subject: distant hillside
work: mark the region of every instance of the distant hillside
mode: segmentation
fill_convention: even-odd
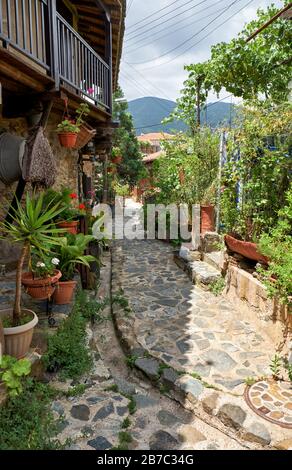
[[[184,123],[177,121],[165,125],[159,124],[159,123],[172,112],[176,105],[176,102],[154,97],[144,97],[129,102],[129,111],[133,116],[135,128],[137,129],[137,135],[150,132],[162,132],[183,131],[187,129]],[[209,104],[207,110],[207,123],[212,127],[216,127],[230,121],[230,117],[231,103],[220,102],[219,103]],[[202,111],[202,123],[206,125],[206,112]]]

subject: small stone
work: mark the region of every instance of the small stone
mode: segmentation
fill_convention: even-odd
[[[172,450],[176,449],[179,443],[178,442],[172,435],[165,431],[161,430],[158,431],[152,435],[149,441],[149,446],[150,450]]]
[[[157,417],[161,425],[170,426],[171,426],[181,421],[180,420],[180,419],[171,413],[165,410],[160,410],[157,415]]]
[[[176,381],[179,376],[178,375],[172,368],[167,368],[163,370],[162,377],[163,382],[172,388],[173,388]]]
[[[110,403],[104,406],[100,409],[98,411],[95,415],[93,419],[94,423],[95,422],[101,419],[104,419],[114,412],[113,402]]]
[[[223,351],[219,350],[210,350],[203,354],[203,359],[210,365],[216,368],[218,371],[223,372],[227,372],[235,367],[236,363],[231,357],[230,355]]]
[[[191,347],[187,340],[180,340],[176,343],[178,350],[183,354],[189,351],[190,351]]]
[[[65,414],[65,411],[63,405],[59,402],[53,402],[52,405],[52,410],[57,413],[61,416]]]
[[[158,376],[159,364],[157,360],[146,358],[140,358],[142,359],[137,359],[135,362],[136,367],[143,371],[148,377],[152,379],[156,379]]]
[[[193,446],[199,442],[206,440],[206,437],[199,431],[195,428],[190,425],[186,425],[182,427],[181,427],[178,433],[179,438],[181,442],[186,443]]]
[[[145,428],[147,425],[147,421],[145,417],[141,416],[139,416],[136,420],[135,426],[140,429],[145,429]]]
[[[110,449],[112,448],[112,444],[104,437],[102,436],[98,436],[98,437],[94,439],[87,442],[88,445],[96,450],[105,450]]]
[[[121,391],[123,393],[130,395],[132,395],[136,393],[136,389],[134,385],[123,379],[119,378],[115,378],[116,385],[118,386],[119,391]]]
[[[116,409],[117,413],[119,416],[123,416],[128,412],[128,408],[126,407],[117,407]]]
[[[238,386],[244,383],[244,380],[242,379],[237,379],[233,380],[216,380],[215,382],[221,385],[230,390],[232,390]]]
[[[242,435],[243,438],[248,441],[255,442],[265,445],[266,445],[270,444],[271,440],[271,438],[270,434],[267,429],[263,424],[257,422],[253,422],[250,426],[249,425]]]
[[[144,409],[142,408],[152,407],[152,406],[157,404],[158,403],[157,400],[155,400],[145,395],[137,394],[139,395],[135,395],[134,399],[136,403],[138,409]]]
[[[90,414],[90,410],[88,406],[83,404],[79,405],[76,405],[72,407],[70,412],[72,417],[76,419],[84,421],[88,421],[89,419]]]
[[[204,388],[202,384],[199,380],[192,378],[188,376],[182,376],[176,383],[177,386],[187,394],[189,400],[195,403],[203,391],[205,389]]]
[[[218,396],[219,396],[218,393],[215,392],[210,395],[206,396],[202,401],[202,405],[205,411],[208,413],[212,414],[214,410],[215,410],[217,406]]]
[[[199,349],[204,350],[210,347],[210,343],[207,339],[205,340],[196,340],[195,342],[197,345]]]
[[[235,429],[239,429],[242,425],[246,417],[246,413],[241,407],[228,403],[226,404],[225,404],[220,408],[217,417],[225,424],[233,426]]]
[[[87,400],[88,403],[92,404],[96,404],[100,402],[105,400],[107,398],[103,397],[88,397]]]
[[[291,450],[292,448],[292,438],[290,439],[286,439],[281,441],[277,443],[276,443],[275,447],[278,449],[283,450]]]

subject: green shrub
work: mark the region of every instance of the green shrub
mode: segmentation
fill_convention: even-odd
[[[91,369],[92,365],[92,358],[88,347],[86,343],[86,321],[81,314],[82,306],[79,302],[77,297],[76,303],[69,317],[61,325],[55,335],[48,338],[48,349],[42,360],[49,371],[61,371],[61,377],[74,379],[78,378]]]
[[[50,407],[51,401],[54,396],[54,391],[46,385],[38,383],[28,378],[24,387],[24,392],[20,396],[14,397],[9,399],[5,406],[0,407],[0,423],[1,428],[0,437],[0,450],[56,450],[65,447],[56,438],[57,434],[60,429],[61,420],[55,420]]]
[[[289,304],[292,293],[292,234],[291,230],[292,224],[292,184],[286,194],[286,204],[279,212],[279,219],[276,227],[270,233],[262,235],[259,243],[260,251],[269,258],[270,262],[267,270],[260,268],[259,271],[263,277],[264,282],[267,287],[269,296],[277,296],[282,303]]]

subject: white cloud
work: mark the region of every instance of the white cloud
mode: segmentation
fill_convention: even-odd
[[[126,31],[121,69],[120,82],[128,101],[143,96],[157,96],[174,100],[179,97],[179,93],[183,86],[183,82],[187,75],[183,68],[185,64],[207,60],[210,56],[210,50],[212,45],[222,41],[229,41],[241,31],[245,23],[250,21],[256,17],[256,11],[259,7],[264,8],[273,4],[280,8],[284,3],[279,0],[255,0],[247,7],[215,31],[196,46],[177,57],[176,56],[189,46],[194,44],[230,16],[248,3],[248,0],[237,0],[237,3],[211,24],[195,38],[176,50],[153,62],[155,58],[174,48],[199,31],[220,13],[219,10],[224,9],[231,4],[233,0],[207,0],[203,2],[187,0],[177,0],[176,4],[143,22],[137,23],[160,9],[171,4],[173,0],[134,0],[126,21]],[[169,12],[176,7],[176,11],[155,22],[154,20]],[[153,61],[145,64],[128,66],[127,63],[145,62]],[[159,37],[181,27],[181,29],[160,39]],[[194,7],[198,2],[202,4],[181,15],[180,14],[189,8]],[[161,23],[176,14],[170,21],[163,24]],[[215,95],[210,95],[210,101],[217,99]],[[145,28],[140,28],[146,23],[153,21]],[[157,25],[160,26],[149,30],[149,28]],[[213,16],[206,18],[212,12]],[[167,27],[162,33],[158,32]],[[160,66],[153,67],[156,63]]]

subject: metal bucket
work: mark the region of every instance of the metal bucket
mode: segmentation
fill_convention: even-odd
[[[25,142],[26,144],[25,138],[5,132],[0,135],[0,179],[6,186],[16,181],[18,181],[22,174],[22,165],[25,149]]]

